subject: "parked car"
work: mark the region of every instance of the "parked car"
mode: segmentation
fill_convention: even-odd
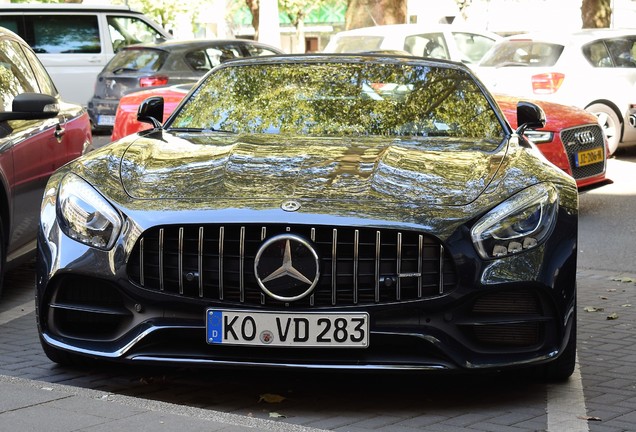
[[[539,104],[546,114],[546,125],[542,128],[526,131],[526,135],[546,158],[570,175],[574,177],[579,188],[594,185],[599,185],[607,181],[606,174],[606,166],[608,151],[607,139],[595,116],[580,108],[547,102],[529,101]],[[122,97],[118,106],[111,140],[117,140],[127,135],[149,129],[151,125],[137,120],[137,111],[142,102],[150,97],[161,96],[164,101],[164,109],[163,122],[169,117],[195,83],[168,87],[156,88],[128,94]],[[516,108],[520,98],[496,94],[494,96],[510,124],[516,129]]]
[[[632,61],[632,53],[636,54],[636,30],[587,29],[572,33],[533,33],[511,36],[495,44],[478,65],[478,75],[492,91],[545,100],[584,108],[597,116],[608,137],[611,155],[619,146],[636,144],[636,129],[630,125],[629,118],[632,106],[636,103],[636,62]]]
[[[91,5],[62,3],[50,4],[20,4],[0,4],[0,25],[13,31],[22,37],[34,50],[53,79],[64,100],[85,106],[91,97],[97,75],[118,50],[125,46],[137,43],[170,39],[171,35],[157,23],[140,12],[131,9],[125,6]]]
[[[2,289],[2,279],[6,270],[34,257],[41,199],[46,182],[54,170],[83,154],[92,143],[91,129],[87,113],[81,107],[62,102],[52,81],[34,53],[22,39],[11,31],[0,27],[0,92],[2,103],[0,114],[0,293]]]
[[[324,51],[326,53],[358,53],[363,52],[403,50],[414,56],[438,58],[459,61],[469,64],[476,64],[494,43],[502,38],[497,34],[456,24],[398,24],[392,25],[373,26],[340,32],[332,36]]]
[[[544,127],[524,132],[526,136],[548,160],[570,175],[574,177],[579,188],[595,185],[599,185],[607,182],[606,172],[609,150],[608,141],[602,129],[594,115],[580,108],[543,101],[529,100],[541,107],[546,114],[546,122]],[[519,98],[506,95],[496,94],[495,99],[513,128],[517,128],[516,110]]]
[[[484,90],[468,67],[461,64],[408,57],[312,55],[257,57],[223,63],[200,81],[162,128],[158,123],[164,112],[161,98],[150,98],[140,107],[139,117],[157,126],[152,131],[131,135],[66,165],[50,178],[42,204],[36,295],[39,329],[43,348],[51,360],[62,363],[99,359],[133,363],[378,370],[478,371],[535,366],[552,379],[564,379],[573,372],[576,352],[576,273],[578,194],[574,179],[539,155],[520,132],[544,125],[544,113],[533,103],[518,104],[519,135],[511,128],[491,95]]]
[[[230,40],[212,40],[168,41],[160,43],[140,44],[124,48],[113,58],[99,74],[94,86],[95,92],[88,104],[88,111],[95,129],[111,130],[114,123],[115,115],[119,99],[126,93],[144,88],[192,82],[197,80],[213,67],[227,60],[245,57],[282,54],[277,48],[249,40],[232,39]]]

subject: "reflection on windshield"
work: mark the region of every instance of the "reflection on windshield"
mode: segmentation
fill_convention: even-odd
[[[310,136],[345,136],[446,137],[482,141],[485,148],[495,148],[503,137],[502,127],[486,98],[468,73],[460,69],[416,65],[368,63],[323,63],[305,63],[242,65],[221,68],[208,77],[173,119],[169,127],[181,129],[198,129],[239,133],[263,133]]]

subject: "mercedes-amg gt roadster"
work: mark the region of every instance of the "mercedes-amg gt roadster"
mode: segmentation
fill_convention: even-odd
[[[541,156],[524,135],[525,130],[542,127],[546,117],[539,107],[526,101],[517,104],[517,130],[513,130],[490,93],[465,65],[447,61],[387,55],[316,55],[259,57],[223,63],[204,76],[162,125],[163,100],[158,96],[142,102],[137,117],[154,128],[130,135],[65,165],[51,176],[44,195],[39,226],[36,300],[39,332],[45,353],[56,363],[72,363],[97,359],[131,363],[216,366],[461,372],[529,368],[554,381],[569,377],[576,363],[576,269],[578,198],[575,180]]]

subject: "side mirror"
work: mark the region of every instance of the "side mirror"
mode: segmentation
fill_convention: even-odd
[[[162,124],[164,109],[164,98],[159,96],[154,96],[143,101],[138,108],[137,117],[137,121],[145,123],[150,123],[155,128],[162,128]]]
[[[54,96],[37,93],[23,93],[17,95],[12,102],[12,111],[8,112],[0,112],[0,122],[11,120],[29,120],[53,118],[59,114],[60,109],[58,101]]]
[[[518,128],[516,132],[517,134],[522,135],[526,129],[539,129],[544,127],[546,122],[545,114],[541,107],[536,104],[524,101],[519,101],[517,104],[517,122]]]

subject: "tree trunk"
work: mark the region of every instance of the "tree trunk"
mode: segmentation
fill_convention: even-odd
[[[345,28],[348,30],[363,27],[378,25],[406,23],[407,17],[407,0],[348,0],[345,18]]]
[[[612,12],[611,7],[611,0],[583,0],[581,8],[582,15],[582,24],[583,28],[608,28],[611,24],[611,16]]]
[[[259,14],[260,16],[259,7],[259,0],[246,0],[246,3],[252,15],[252,25],[255,31],[254,40],[258,40],[259,24]]]

